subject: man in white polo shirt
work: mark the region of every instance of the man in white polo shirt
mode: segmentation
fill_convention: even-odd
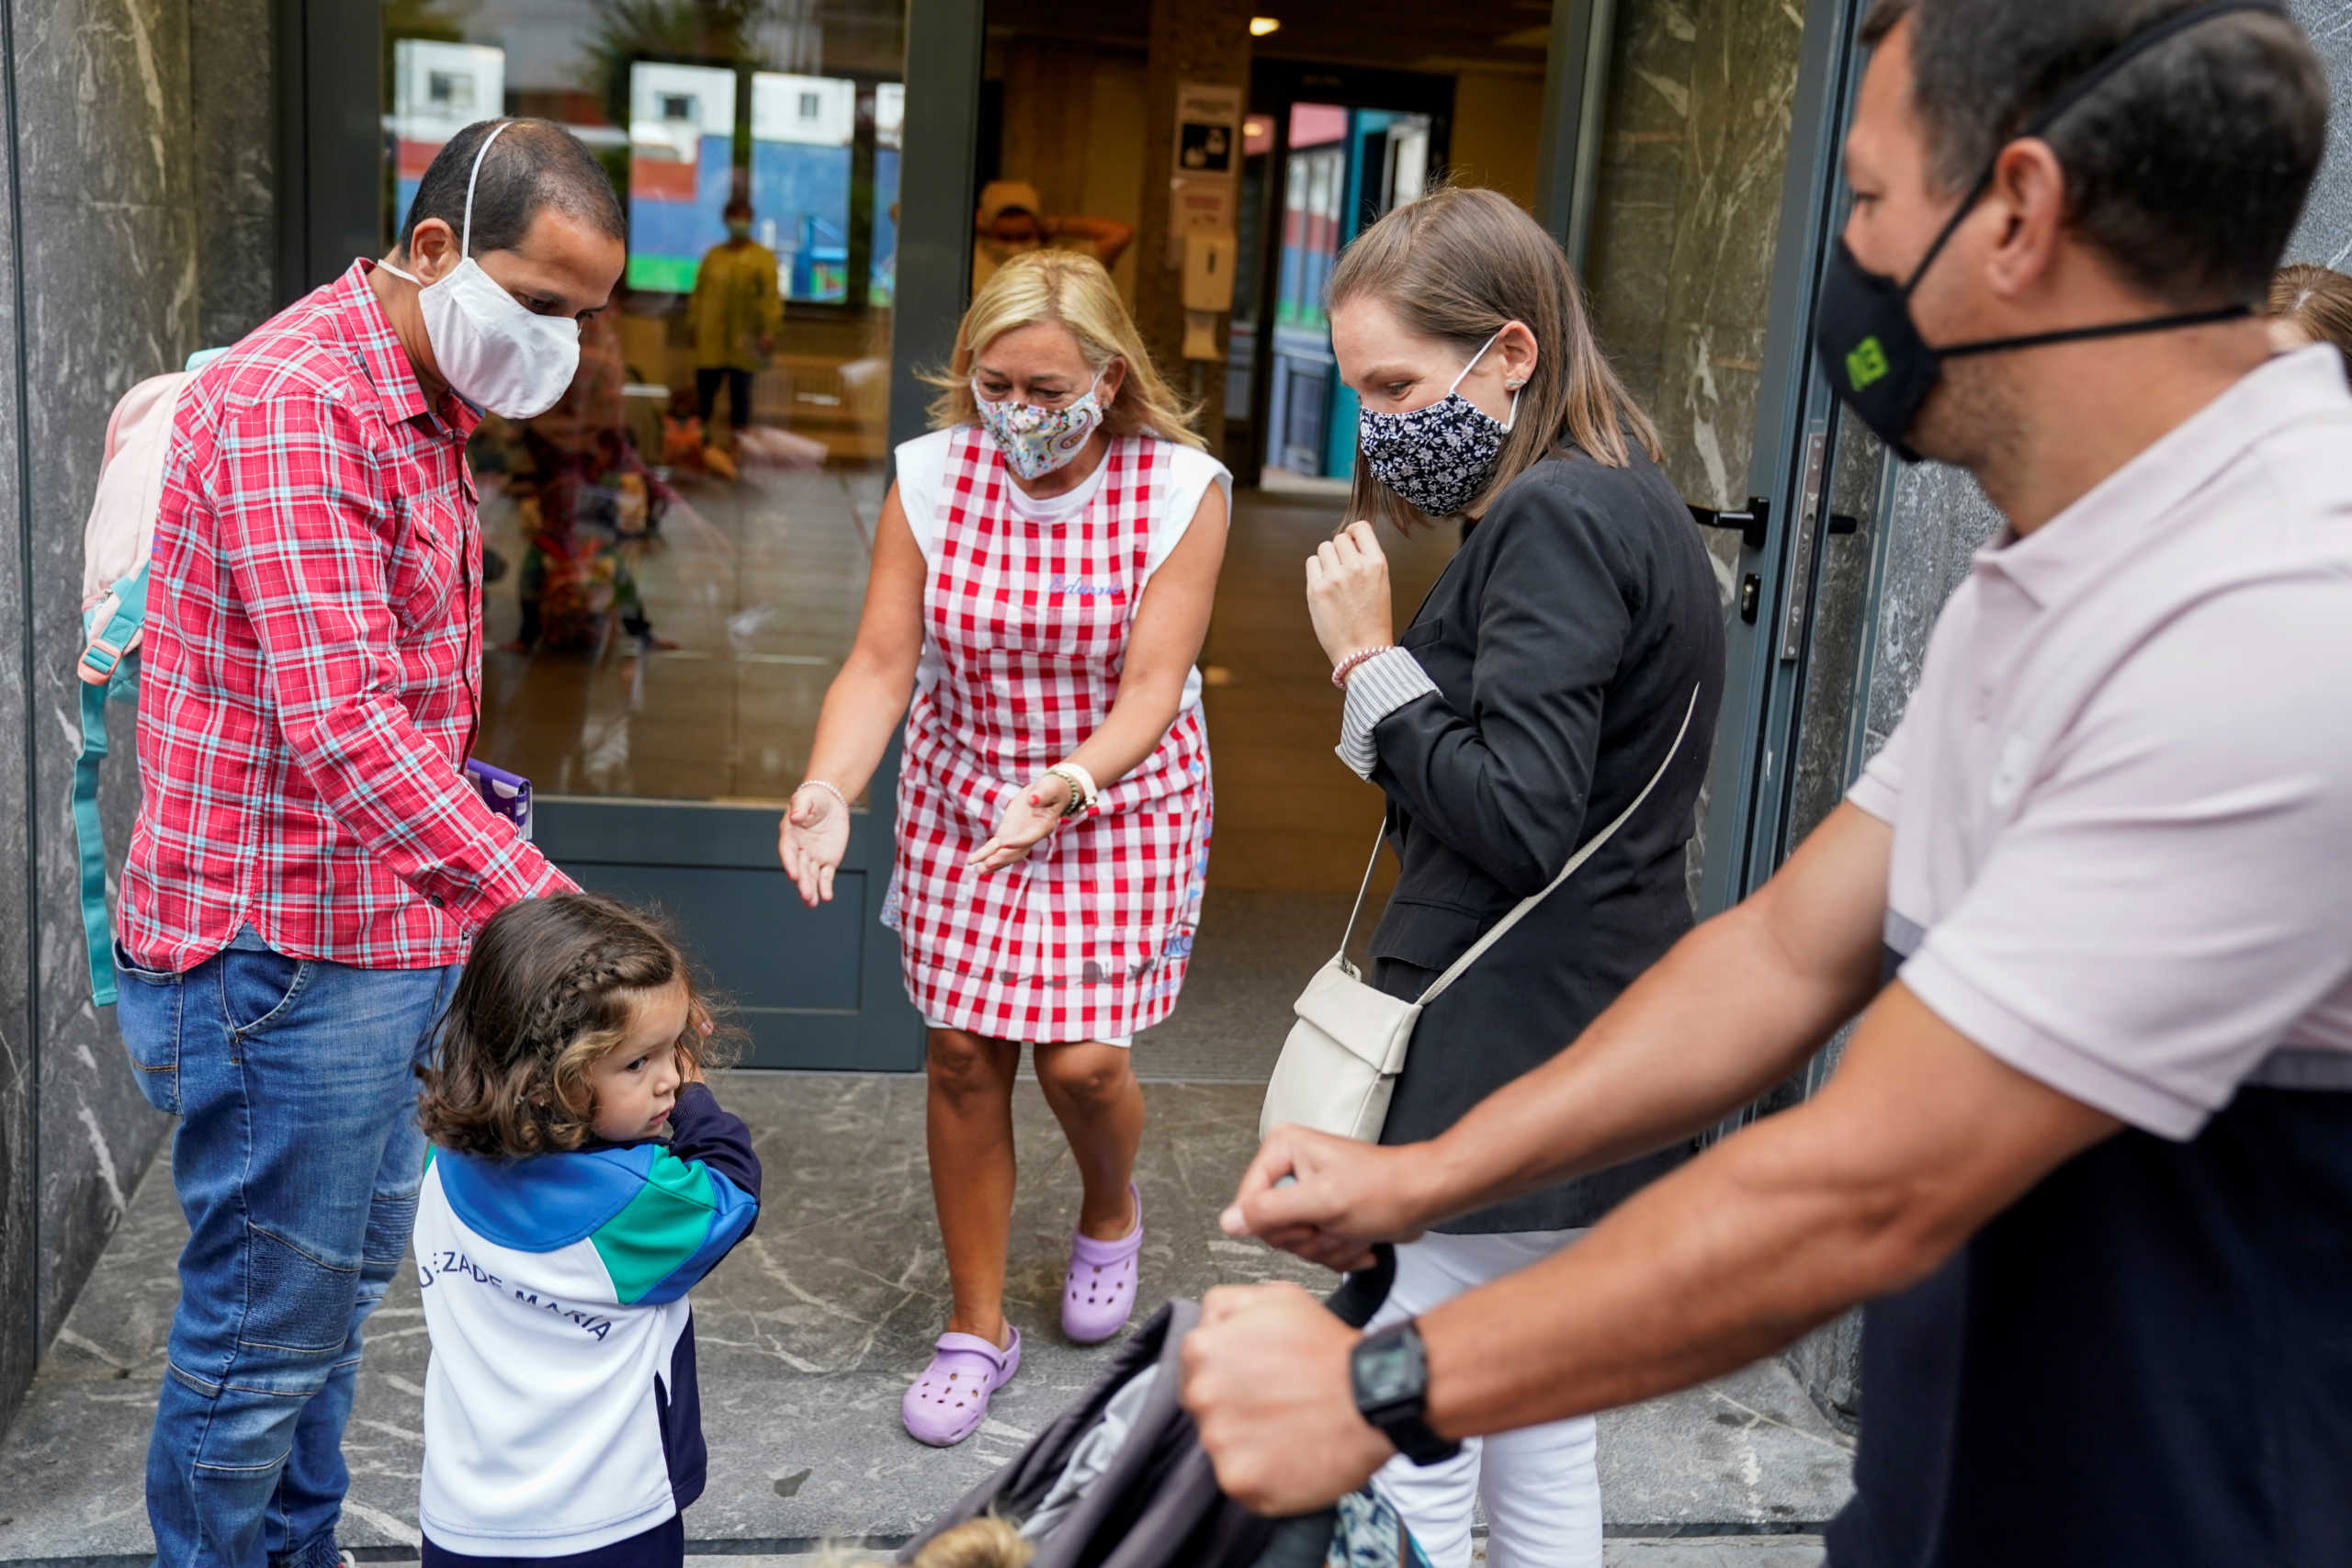
[[[1188,1348],[1185,1395],[1227,1490],[1270,1512],[1320,1505],[1405,1451],[1426,1461],[1454,1441],[1640,1399],[1732,1369],[1867,1300],[1858,1495],[1829,1532],[1835,1568],[2352,1563],[2352,393],[2331,350],[2269,357],[2262,324],[2246,319],[2295,222],[2323,141],[2327,89],[2306,39],[2280,12],[2242,0],[1879,0],[1847,162],[1857,201],[1817,313],[1823,361],[1856,413],[1896,446],[1969,468],[2010,521],[1941,616],[1908,715],[1843,806],[1758,895],[1692,933],[1570,1047],[1430,1144],[1386,1149],[1278,1130],[1249,1172],[1227,1224],[1338,1267],[1363,1265],[1371,1242],[1684,1138],[1783,1077],[1859,1011],[1839,1070],[1817,1097],[1730,1138],[1630,1201],[1565,1253],[1394,1330],[1360,1339],[1289,1286],[1214,1292]]]

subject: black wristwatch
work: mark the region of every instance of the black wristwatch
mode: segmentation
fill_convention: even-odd
[[[1455,1457],[1461,1444],[1442,1438],[1426,1424],[1427,1365],[1423,1344],[1415,1324],[1409,1320],[1365,1336],[1353,1349],[1351,1360],[1351,1378],[1356,1407],[1365,1419],[1385,1435],[1400,1453],[1418,1465],[1429,1466]]]

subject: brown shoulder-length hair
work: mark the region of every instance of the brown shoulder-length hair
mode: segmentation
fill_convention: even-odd
[[[1465,512],[1479,514],[1504,487],[1565,446],[1606,467],[1623,467],[1635,443],[1656,462],[1663,457],[1653,425],[1608,362],[1595,339],[1573,271],[1550,235],[1510,198],[1491,190],[1447,186],[1388,213],[1356,239],[1340,257],[1328,288],[1331,311],[1363,297],[1381,299],[1407,329],[1456,346],[1465,360],[1511,321],[1523,324],[1535,339],[1537,357],[1493,476]],[[1374,478],[1359,457],[1351,502],[1352,514],[1408,528],[1430,520]]]
[[[589,1075],[600,1058],[628,1041],[637,1006],[643,995],[683,980],[688,995],[688,1021],[675,1046],[696,1067],[718,1066],[722,1045],[687,962],[667,931],[653,918],[599,895],[572,893],[513,904],[488,921],[475,942],[439,1030],[437,1066],[421,1066],[420,1123],[431,1143],[455,1151],[491,1157],[517,1157],[577,1149],[592,1136],[596,1110]]]
[[[2352,276],[2312,264],[2291,264],[2278,270],[2273,280],[2264,311],[2267,316],[2291,322],[2315,344],[2333,344],[2344,360],[2348,376],[2352,376]]]

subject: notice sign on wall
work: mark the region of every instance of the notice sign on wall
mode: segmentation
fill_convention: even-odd
[[[1238,174],[1244,92],[1239,87],[1186,83],[1178,85],[1174,173],[1178,177],[1219,176],[1230,179]]]
[[[1166,265],[1172,269],[1182,265],[1184,238],[1191,233],[1232,231],[1237,209],[1236,195],[1240,164],[1244,90],[1237,86],[1182,83],[1177,89],[1175,138]]]

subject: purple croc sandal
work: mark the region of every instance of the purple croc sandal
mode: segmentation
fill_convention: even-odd
[[[907,1431],[918,1440],[933,1447],[951,1447],[969,1437],[983,1423],[992,1393],[1011,1381],[1020,1366],[1022,1345],[1017,1327],[1007,1348],[1000,1349],[982,1337],[956,1332],[944,1333],[935,1343],[935,1357],[902,1399],[902,1419]]]
[[[1144,1235],[1139,1194],[1130,1186],[1136,1219],[1129,1235],[1114,1241],[1098,1241],[1075,1233],[1061,1309],[1061,1320],[1066,1336],[1076,1344],[1090,1345],[1110,1339],[1129,1321],[1138,1292],[1138,1259]]]

